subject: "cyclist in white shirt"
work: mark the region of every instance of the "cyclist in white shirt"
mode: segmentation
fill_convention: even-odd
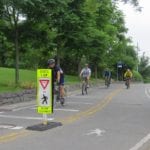
[[[80,75],[80,76],[82,79],[83,80],[87,80],[87,85],[88,83],[87,87],[89,87],[89,82],[91,74],[91,70],[88,66],[88,64],[85,64],[85,67],[81,70]]]

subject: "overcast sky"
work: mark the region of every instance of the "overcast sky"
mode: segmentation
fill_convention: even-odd
[[[142,6],[142,12],[138,12],[129,4],[123,4],[123,3],[119,6],[122,11],[123,9],[123,11],[125,15],[126,26],[129,30],[128,31],[128,36],[132,37],[132,39],[134,43],[134,45],[138,45],[138,46],[140,50],[138,53],[140,57],[145,51],[145,56],[146,56],[150,57],[150,0],[141,0],[139,1],[141,8]]]

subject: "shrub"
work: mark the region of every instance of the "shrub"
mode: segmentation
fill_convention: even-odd
[[[133,71],[133,79],[134,81],[138,81],[143,82],[143,78],[141,74],[137,71]]]
[[[32,89],[36,87],[36,84],[33,82],[29,82],[25,81],[27,82],[22,82],[20,83],[20,87],[24,89]]]
[[[150,83],[150,77],[146,77],[148,78],[144,78],[144,83]]]

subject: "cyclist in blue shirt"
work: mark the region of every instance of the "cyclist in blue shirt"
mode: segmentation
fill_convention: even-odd
[[[106,86],[106,81],[108,81],[110,85],[111,79],[111,71],[107,68],[106,68],[103,75],[105,79],[105,84]]]

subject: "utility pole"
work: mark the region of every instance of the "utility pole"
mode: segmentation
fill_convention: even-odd
[[[137,65],[137,73],[139,70],[138,66],[139,64],[139,58],[138,53],[140,50],[138,45],[138,41],[137,43],[137,48],[136,46],[137,56],[137,60],[138,58]]]

